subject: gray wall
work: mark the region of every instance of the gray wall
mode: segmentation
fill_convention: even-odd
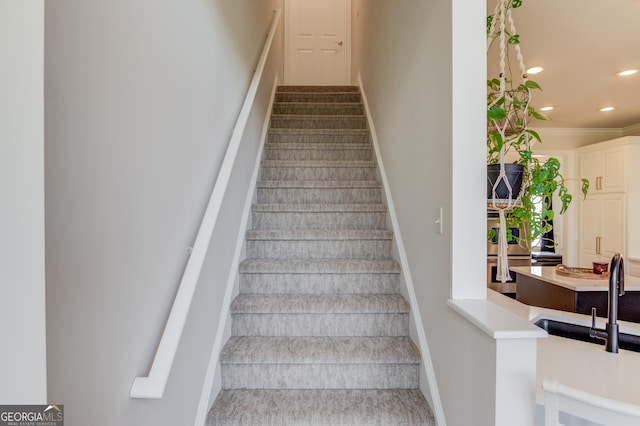
[[[484,76],[483,27],[484,5],[473,1],[425,0],[353,0],[354,78],[360,72],[371,109],[409,263],[420,311],[434,365],[447,425],[493,425],[495,413],[495,341],[453,311],[445,304],[455,290],[461,298],[482,298],[486,292],[485,271],[485,202],[482,188],[486,171],[484,163]],[[474,73],[461,68],[465,49],[469,49],[472,59],[478,61],[480,72]],[[436,233],[435,210],[444,207],[444,235]],[[459,16],[477,20],[479,25],[464,28]],[[473,93],[463,91],[464,81],[472,82]],[[472,255],[461,259],[457,254],[471,251]],[[467,131],[475,138],[464,138]],[[465,108],[471,109],[471,115],[464,113]],[[454,175],[454,170],[461,170],[462,174]],[[455,13],[453,4],[460,8]]]
[[[61,0],[46,3],[45,73],[46,83],[46,142],[47,356],[49,401],[65,404],[67,425],[169,425],[193,423],[212,344],[239,219],[237,209],[245,200],[250,169],[245,162],[256,149],[263,118],[253,113],[246,138],[251,143],[239,152],[245,163],[234,170],[230,189],[214,237],[216,243],[210,252],[163,400],[130,400],[128,394],[133,378],[147,374],[194,238],[273,15],[273,8],[282,6],[282,0],[259,0],[113,1]],[[281,60],[272,65],[267,73],[282,75]],[[261,91],[258,109],[266,110],[265,94]]]
[[[43,96],[44,4],[42,0],[27,1],[0,0],[0,100],[0,335],[2,340],[0,354],[0,404],[42,404],[46,402],[45,289],[44,216],[44,100]]]

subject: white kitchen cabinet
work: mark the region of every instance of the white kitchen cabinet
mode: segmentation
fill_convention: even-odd
[[[580,178],[587,178],[590,182],[589,193],[585,200],[580,200],[579,260],[581,265],[590,266],[593,261],[609,262],[614,253],[620,253],[625,257],[640,258],[640,137],[625,137],[579,148],[580,170]]]
[[[591,184],[590,190],[594,193],[623,192],[625,187],[625,177],[624,173],[625,167],[625,146],[617,146],[607,149],[592,151],[588,151],[581,155],[580,165],[581,177],[587,178]]]
[[[625,253],[625,232],[624,228],[625,218],[625,194],[598,194],[589,196],[582,202],[582,224],[581,231],[582,251],[582,264],[589,265],[595,261],[609,261],[615,253]]]

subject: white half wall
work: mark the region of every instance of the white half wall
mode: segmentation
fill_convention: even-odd
[[[160,0],[88,2],[84,0],[58,0],[46,3],[46,164],[48,389],[50,399],[65,405],[67,425],[193,425],[202,390],[239,224],[238,206],[244,203],[264,120],[258,110],[265,110],[271,87],[258,95],[258,104],[245,133],[247,144],[241,146],[210,248],[163,399],[157,400],[129,399],[129,391],[134,377],[147,375],[197,230],[276,9],[282,7],[282,0],[187,0],[179,2]],[[282,74],[282,38],[274,48],[277,59],[270,65],[268,82],[273,82],[275,73]]]
[[[0,112],[0,334],[2,341],[0,353],[0,404],[45,404],[47,400],[46,368],[44,198],[44,1],[0,0]]]

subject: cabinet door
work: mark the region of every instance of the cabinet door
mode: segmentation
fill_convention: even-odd
[[[626,233],[625,228],[625,200],[624,195],[611,195],[603,196],[602,201],[602,241],[600,249],[601,253],[605,257],[608,262],[615,253],[620,253],[625,257],[625,237]]]
[[[624,148],[622,147],[617,147],[606,150],[602,153],[602,172],[601,189],[605,192],[623,192],[625,187]]]
[[[592,193],[596,191],[596,187],[600,187],[597,183],[602,175],[602,156],[601,152],[588,152],[590,153],[585,153],[580,156],[580,178],[585,178],[589,180],[590,184],[590,192]]]
[[[599,196],[590,195],[587,199],[582,202],[582,216],[580,234],[580,261],[583,266],[589,266],[594,261],[600,261],[599,255],[599,251],[601,244],[599,240],[602,227],[602,200]]]
[[[625,151],[624,147],[615,147],[600,151],[583,153],[580,157],[580,177],[588,179],[590,183],[590,193],[601,193],[624,192],[625,188]]]
[[[601,195],[591,195],[581,203],[582,211],[580,235],[580,263],[584,266],[590,266],[592,262],[597,261],[609,262],[614,253],[620,253],[625,257],[625,228],[625,194],[603,194]]]

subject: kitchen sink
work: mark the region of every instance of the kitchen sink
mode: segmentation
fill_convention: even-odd
[[[548,319],[540,319],[533,324],[543,329],[552,335],[603,345],[605,344],[604,340],[593,338],[589,336],[589,332],[590,328],[587,326],[570,323]],[[619,348],[636,352],[640,352],[640,336],[626,333],[619,333]]]

